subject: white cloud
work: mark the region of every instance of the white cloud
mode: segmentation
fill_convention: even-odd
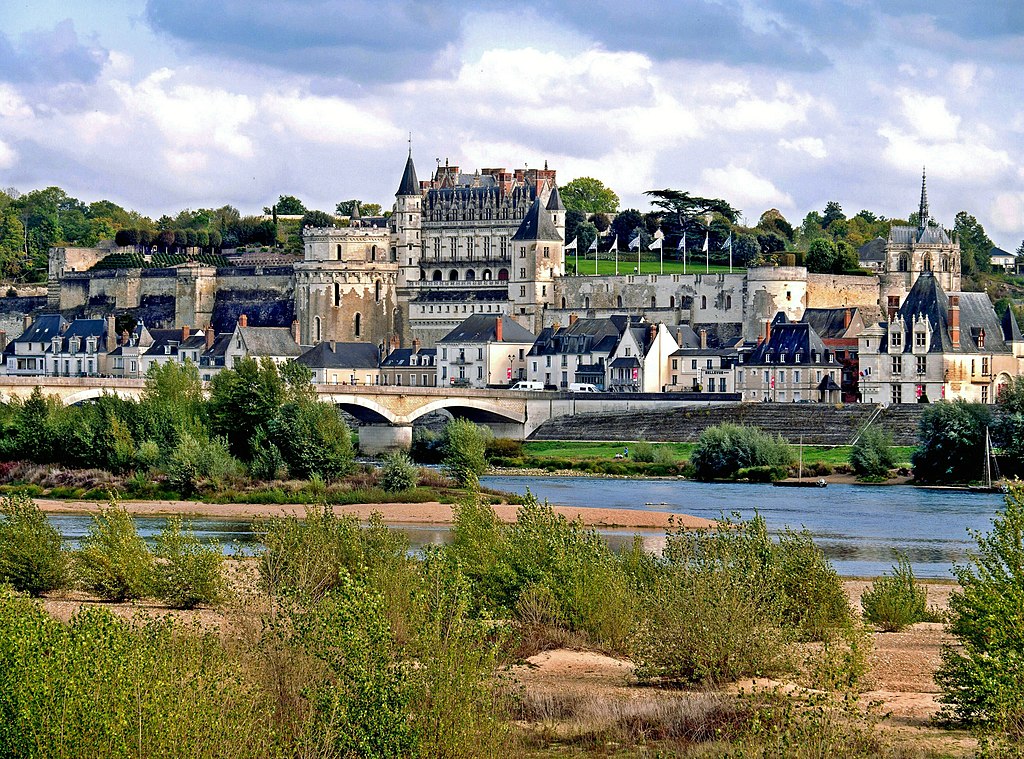
[[[10,169],[17,161],[18,157],[16,152],[2,140],[0,140],[0,169]]]
[[[723,198],[744,211],[748,217],[761,212],[753,210],[772,207],[783,208],[793,208],[793,200],[788,194],[781,191],[769,180],[758,176],[746,168],[730,163],[726,168],[704,169],[701,173],[701,192],[710,196]]]
[[[366,108],[361,108],[338,97],[322,97],[306,95],[293,91],[285,94],[271,93],[262,96],[259,111],[267,117],[276,131],[321,144],[379,146],[393,143],[401,139],[403,133],[384,116],[379,115]]]
[[[7,119],[24,119],[31,118],[33,111],[26,103],[20,93],[11,85],[0,83],[0,117]]]
[[[897,95],[901,101],[903,114],[913,130],[922,138],[928,140],[947,141],[956,139],[962,117],[952,114],[948,109],[944,97],[926,95],[907,90],[900,90]]]
[[[804,153],[815,159],[824,159],[828,154],[824,142],[819,138],[806,136],[792,139],[781,138],[778,143],[779,147],[785,149]]]
[[[1024,233],[1024,192],[1004,192],[997,195],[990,209],[989,214],[992,226],[998,231],[1006,233]]]
[[[918,171],[925,165],[930,175],[975,183],[990,181],[1013,167],[1014,163],[1006,151],[990,147],[979,140],[967,138],[954,142],[926,142],[917,135],[906,133],[890,125],[885,125],[877,131],[888,143],[884,150],[884,157],[892,166],[905,171]]]

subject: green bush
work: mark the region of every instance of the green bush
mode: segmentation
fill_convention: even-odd
[[[522,458],[524,454],[524,450],[522,441],[508,438],[492,438],[487,439],[485,450],[485,455],[488,461],[492,461],[497,458]]]
[[[418,479],[418,468],[405,452],[396,452],[387,457],[380,471],[379,481],[382,488],[387,492],[392,493],[410,490],[416,486]]]
[[[757,482],[762,483],[779,481],[786,478],[789,473],[788,468],[781,466],[770,466],[765,465],[742,468],[736,471],[734,477],[741,480],[745,479],[751,482]]]
[[[855,473],[861,478],[883,478],[888,476],[890,470],[896,465],[895,454],[892,447],[892,437],[888,432],[878,426],[872,426],[862,431],[852,449],[850,456],[850,462]]]
[[[468,420],[462,419],[454,419],[445,426],[444,453],[442,463],[443,470],[463,487],[476,488],[478,483],[479,476],[485,472],[487,466],[485,456],[488,434],[484,429]]]
[[[633,443],[630,453],[630,458],[634,461],[640,463],[652,463],[655,459],[655,447],[650,443],[644,440],[640,440]]]
[[[203,484],[208,483],[217,488],[225,486],[229,481],[238,477],[241,472],[241,466],[228,451],[225,441],[221,439],[206,440],[198,438],[187,432],[182,432],[177,445],[169,457],[167,477],[172,487],[186,495],[198,491]]]
[[[147,440],[140,443],[135,455],[136,461],[140,466],[147,469],[155,467],[159,463],[161,456],[160,448],[157,442],[152,440]]]
[[[920,421],[918,446],[912,456],[912,466],[915,479],[924,482],[968,482],[980,479],[983,469],[985,428],[991,422],[991,412],[985,404],[973,404],[958,400],[954,402],[939,402],[930,404]]]
[[[9,583],[17,590],[37,596],[47,591],[65,587],[68,581],[68,563],[62,540],[58,532],[49,522],[34,501],[26,495],[13,494],[0,500],[0,579],[0,583]]]
[[[654,453],[653,462],[657,464],[666,465],[675,465],[679,463],[678,457],[670,446],[666,445],[662,445],[655,448]]]
[[[891,574],[877,578],[869,588],[862,594],[861,604],[866,620],[886,632],[897,632],[917,622],[924,621],[929,618],[926,606],[926,591],[917,584],[907,556],[900,554]]]
[[[950,597],[947,630],[957,642],[942,649],[942,665],[935,676],[942,690],[942,717],[959,723],[979,724],[1017,741],[1024,739],[1024,631],[1021,625],[1024,613],[1024,490],[1020,484],[1013,484],[1006,496],[1004,509],[994,518],[990,532],[972,534],[978,546],[964,565],[955,565],[954,571],[961,589]]]
[[[328,481],[338,478],[350,469],[353,458],[350,431],[333,405],[314,401],[305,400],[286,403],[280,408],[278,417],[270,423],[270,437],[279,449],[292,476],[305,480],[315,473]]]
[[[123,507],[111,503],[98,514],[93,516],[93,522],[76,557],[78,571],[83,584],[87,589],[108,600],[119,601],[138,598],[147,595],[152,588],[154,567],[153,555],[139,534],[130,516]]]
[[[740,470],[755,467],[789,467],[793,460],[791,447],[780,437],[771,437],[757,428],[726,424],[708,427],[701,434],[690,460],[697,478],[704,481],[735,478]]]
[[[180,517],[170,517],[156,540],[156,559],[155,588],[158,596],[174,608],[193,608],[200,604],[214,604],[223,598],[225,587],[223,572],[223,556],[219,544],[203,545],[191,530],[186,528]]]

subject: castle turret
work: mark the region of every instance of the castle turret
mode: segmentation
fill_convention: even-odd
[[[410,149],[402,179],[397,192],[391,224],[392,239],[391,250],[391,260],[399,263],[399,286],[404,286],[420,280],[420,261],[422,246],[421,234],[422,202],[422,195]]]
[[[557,185],[553,185],[546,205],[546,209],[551,215],[555,227],[562,239],[565,240],[566,209],[561,199]]]
[[[512,305],[514,318],[525,327],[536,333],[542,330],[544,311],[554,300],[554,279],[564,275],[563,249],[563,237],[556,228],[551,214],[542,204],[539,196],[534,201],[512,239],[512,268],[509,286],[509,299]]]

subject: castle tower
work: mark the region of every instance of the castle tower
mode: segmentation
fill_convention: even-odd
[[[551,215],[555,228],[564,241],[565,239],[566,209],[561,199],[557,185],[553,185],[546,205],[546,209]]]
[[[554,278],[564,276],[563,237],[556,228],[551,213],[543,206],[539,195],[533,202],[512,239],[512,264],[508,292],[513,317],[523,326],[537,334],[543,328],[544,310],[554,302]]]
[[[391,259],[399,264],[399,286],[405,286],[420,280],[422,244],[422,195],[410,149],[404,172],[397,192],[391,224],[392,240]]]

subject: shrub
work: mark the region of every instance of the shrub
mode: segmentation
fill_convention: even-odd
[[[251,441],[251,459],[249,465],[250,476],[255,479],[267,481],[278,479],[286,474],[286,467],[284,459],[278,446],[270,441],[263,427],[258,427]]]
[[[485,450],[485,457],[490,461],[500,457],[508,459],[522,458],[524,454],[523,444],[522,441],[509,438],[492,438],[487,439]]]
[[[897,632],[914,623],[928,619],[926,604],[926,591],[917,584],[907,556],[900,554],[891,574],[877,578],[862,596],[861,603],[865,619],[886,632]]]
[[[657,464],[666,465],[675,465],[679,463],[677,456],[671,447],[667,445],[662,445],[655,448],[654,453],[653,462]]]
[[[212,604],[222,599],[225,588],[223,573],[223,556],[218,543],[203,546],[192,531],[185,528],[180,517],[170,517],[157,538],[155,554],[157,558],[155,585],[157,595],[174,608],[193,608],[201,603]]]
[[[892,448],[892,437],[888,432],[878,426],[870,426],[862,431],[851,451],[850,462],[856,474],[863,478],[880,478],[887,477],[890,471],[896,464],[894,452]]]
[[[797,630],[799,636],[806,640],[827,640],[836,629],[848,630],[852,623],[851,611],[840,577],[806,529],[798,532],[786,528],[772,549],[773,562],[778,568],[778,575],[784,600],[782,611],[784,622]]]
[[[639,440],[634,443],[631,452],[631,457],[633,461],[640,463],[652,463],[655,459],[655,447],[650,443],[645,440]]]
[[[442,464],[444,471],[463,487],[477,488],[479,476],[486,470],[485,452],[487,439],[484,429],[468,420],[454,419],[445,426],[444,454]]]
[[[241,471],[241,467],[228,451],[225,441],[221,439],[205,440],[182,431],[177,445],[169,457],[167,477],[169,483],[183,494],[195,493],[205,481],[218,488],[223,487],[228,481],[237,477]]]
[[[283,404],[278,417],[270,423],[270,437],[279,449],[292,476],[306,479],[315,473],[326,480],[332,480],[347,472],[351,466],[353,458],[350,430],[333,405],[314,401],[297,401]]]
[[[64,587],[68,579],[68,562],[59,533],[48,521],[35,502],[25,495],[13,494],[0,500],[0,583],[8,582],[17,590],[37,596],[44,592]]]
[[[959,400],[953,402],[940,402],[931,404],[922,417],[919,430],[919,444],[912,456],[914,478],[924,482],[965,482],[977,480],[981,477],[983,465],[984,431],[990,420],[990,412],[987,406],[982,404],[972,404]]]
[[[968,555],[968,564],[953,567],[961,589],[950,597],[947,630],[956,640],[956,644],[944,647],[936,681],[942,689],[942,716],[955,722],[980,724],[1018,740],[1024,737],[1024,640],[1020,622],[1024,615],[1024,492],[1020,484],[1013,484],[1006,495],[1004,510],[993,519],[990,532],[972,534],[978,549]]]
[[[773,438],[757,428],[726,424],[706,428],[702,433],[690,460],[697,478],[705,481],[734,478],[741,469],[753,467],[788,467],[793,461],[792,452],[788,444],[780,437]]]
[[[85,587],[100,596],[109,600],[120,601],[142,597],[148,593],[152,587],[154,564],[153,555],[139,534],[130,516],[123,507],[111,503],[98,514],[93,516],[93,522],[76,557],[80,576]]]
[[[442,462],[443,454],[444,436],[424,427],[418,427],[414,429],[410,455],[415,462],[423,464],[438,464]]]
[[[161,456],[160,449],[158,443],[152,440],[147,440],[140,443],[135,455],[136,461],[141,467],[148,469],[155,467],[159,463]],[[152,365],[157,367],[157,364]]]
[[[409,490],[416,486],[418,477],[418,468],[405,452],[397,452],[387,457],[381,469],[379,481],[382,488],[387,492],[399,492]]]

